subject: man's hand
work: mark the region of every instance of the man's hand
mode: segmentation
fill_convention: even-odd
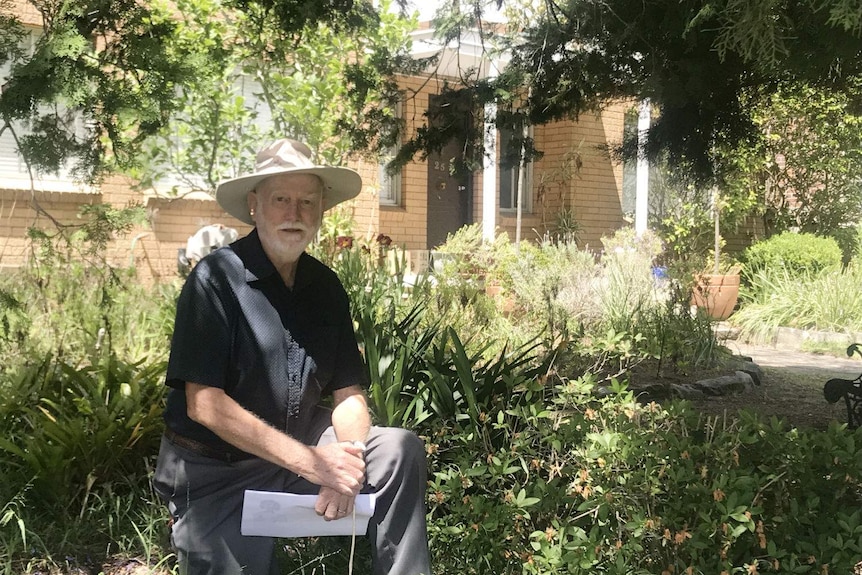
[[[339,442],[312,449],[337,471],[325,472],[319,480],[306,476],[311,481],[321,486],[314,510],[328,520],[339,519],[352,514],[356,497],[365,482],[364,442],[367,438],[371,424],[365,394],[359,386],[351,386],[333,391],[334,408],[332,414],[332,425]]]
[[[307,446],[258,418],[231,398],[222,389],[186,382],[186,391],[189,418],[214,431],[218,436],[239,448],[290,470],[315,484],[349,498],[349,505],[339,502],[348,512],[352,511],[353,499],[364,485],[365,477],[364,447],[361,441],[366,439],[369,425],[366,404],[360,390],[346,388],[337,392],[339,404],[333,412],[333,427],[342,441],[315,447]]]
[[[312,468],[303,474],[304,478],[311,482],[321,486],[321,492],[327,488],[350,499],[352,509],[352,501],[364,485],[365,477],[365,464],[363,447],[352,442],[343,441],[312,448],[314,460]]]
[[[343,495],[327,487],[321,487],[318,497],[315,504],[315,510],[317,514],[322,516],[328,521],[340,519],[351,516],[354,508],[355,496],[351,496]]]

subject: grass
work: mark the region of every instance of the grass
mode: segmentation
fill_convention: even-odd
[[[804,340],[800,345],[800,351],[821,355],[827,355],[839,358],[847,358],[846,350],[849,344],[845,342],[825,341],[812,340]]]
[[[740,328],[742,337],[755,341],[770,341],[778,328],[783,327],[844,333],[862,333],[862,265],[853,263],[841,272],[825,270],[815,274],[794,275],[784,270],[762,270],[753,275],[740,294],[741,307],[729,320]]]

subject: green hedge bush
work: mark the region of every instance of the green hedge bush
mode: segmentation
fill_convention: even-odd
[[[842,252],[838,244],[833,238],[821,237],[806,233],[783,232],[766,240],[753,244],[742,253],[741,258],[745,265],[744,272],[747,277],[752,277],[762,270],[776,271],[784,270],[794,277],[805,274],[814,274],[825,269],[839,269],[842,263]]]
[[[638,404],[630,393],[620,390],[598,401],[589,378],[561,383],[546,403],[537,387],[527,392],[534,399],[518,408],[488,412],[483,433],[451,427],[439,429],[429,437],[434,478],[428,491],[430,524],[438,573],[716,573],[849,573],[862,555],[862,430],[852,433],[836,425],[823,434],[789,431],[777,421],[764,422],[747,413],[737,422],[700,419],[681,404],[668,407]]]

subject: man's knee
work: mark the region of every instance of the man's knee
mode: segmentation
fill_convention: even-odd
[[[376,463],[383,463],[395,468],[420,470],[424,472],[426,468],[425,449],[424,442],[412,432],[399,428],[389,428],[373,427],[369,442],[369,450],[367,457],[369,464]]]
[[[391,427],[374,427],[372,430],[372,443],[384,446],[388,449],[407,454],[421,456],[424,460],[425,449],[424,442],[412,432],[401,428]]]

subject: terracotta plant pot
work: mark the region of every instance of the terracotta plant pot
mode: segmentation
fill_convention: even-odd
[[[738,300],[740,280],[740,276],[736,274],[727,275],[721,274],[701,274],[696,277],[695,285],[693,289],[691,303],[706,312],[709,317],[716,320],[723,320],[728,318],[732,313]]]
[[[497,307],[504,316],[508,316],[514,309],[514,299],[505,292],[501,285],[493,282],[485,284],[485,293],[494,300]]]

